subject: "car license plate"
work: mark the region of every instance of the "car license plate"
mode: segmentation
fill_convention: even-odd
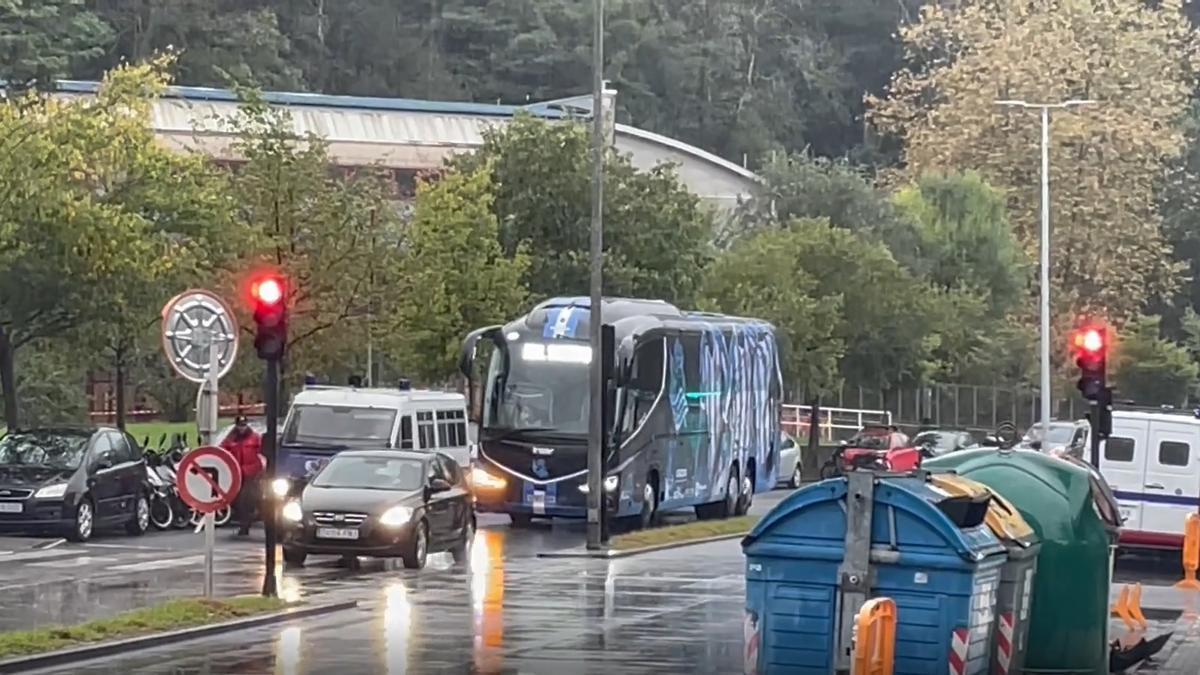
[[[21,513],[23,510],[23,504],[20,502],[0,502],[0,513]]]
[[[359,530],[351,528],[317,528],[317,537],[325,539],[354,540],[359,539]]]
[[[546,500],[546,494],[544,491],[535,489],[533,494],[532,505],[534,514],[543,515],[545,514]]]

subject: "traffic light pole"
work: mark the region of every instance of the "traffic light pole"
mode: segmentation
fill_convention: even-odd
[[[276,570],[276,528],[278,511],[274,493],[271,488],[276,471],[279,380],[279,359],[267,359],[264,380],[264,400],[266,423],[266,431],[263,445],[265,453],[266,465],[263,478],[260,482],[261,500],[263,507],[263,520],[265,532],[265,566],[262,590],[263,597],[277,597]]]
[[[1100,413],[1101,405],[1094,401],[1089,401],[1090,411],[1088,419],[1090,427],[1089,443],[1090,447],[1089,452],[1091,465],[1098,471],[1100,468],[1100,446],[1102,429],[1100,420],[1101,412]]]

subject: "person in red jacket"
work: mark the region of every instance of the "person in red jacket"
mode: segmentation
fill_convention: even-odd
[[[234,428],[221,443],[221,447],[231,453],[238,462],[242,472],[242,486],[237,498],[236,510],[240,526],[238,536],[247,536],[252,523],[257,519],[257,505],[261,494],[259,477],[263,468],[261,453],[261,437],[249,424],[246,416],[240,415],[235,420]]]

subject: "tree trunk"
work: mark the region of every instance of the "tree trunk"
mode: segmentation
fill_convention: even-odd
[[[117,355],[114,360],[115,374],[115,401],[116,411],[115,416],[117,429],[125,430],[126,420],[126,393],[124,359],[124,349],[119,349],[115,351]]]
[[[818,452],[820,435],[820,398],[819,396],[812,399],[810,403],[810,420],[809,429],[810,433],[808,441],[808,451],[811,457],[816,457]]]
[[[14,356],[15,349],[8,333],[4,328],[0,326],[0,391],[3,395],[4,401],[4,419],[8,429],[15,430],[19,427],[18,404],[16,390]]]

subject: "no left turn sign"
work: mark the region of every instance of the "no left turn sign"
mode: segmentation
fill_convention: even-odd
[[[226,450],[213,446],[204,446],[191,451],[181,460],[177,473],[177,486],[180,496],[190,507],[203,514],[211,513],[232,505],[241,487],[242,478],[237,460]]]

